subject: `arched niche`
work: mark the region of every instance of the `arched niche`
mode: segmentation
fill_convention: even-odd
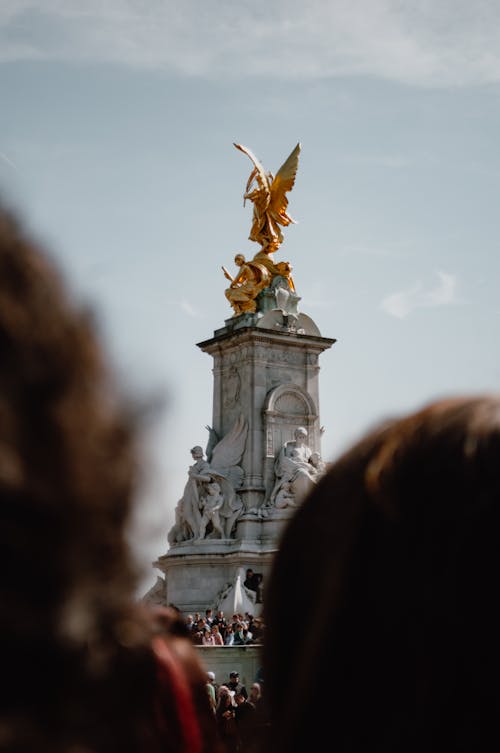
[[[316,406],[311,396],[302,387],[290,383],[286,383],[273,388],[266,397],[263,409],[263,423],[265,435],[265,446],[264,473],[267,499],[274,484],[274,465],[275,459],[281,448],[286,442],[293,439],[296,428],[303,426],[308,431],[308,443],[313,451],[319,450],[319,419]]]

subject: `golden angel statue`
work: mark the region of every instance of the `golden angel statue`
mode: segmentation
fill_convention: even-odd
[[[266,172],[262,165],[252,152],[246,147],[235,143],[234,146],[249,157],[254,166],[247,183],[244,196],[244,205],[247,199],[253,202],[253,221],[249,237],[250,240],[258,242],[262,246],[260,254],[268,255],[275,252],[283,241],[283,236],[280,226],[286,226],[295,222],[286,212],[288,201],[286,194],[293,188],[297,171],[300,148],[299,142],[274,177],[271,172]],[[252,189],[254,181],[258,184]]]
[[[238,268],[234,277],[222,266],[222,270],[230,285],[225,294],[233,309],[235,317],[247,313],[255,313],[257,309],[257,298],[263,289],[273,286],[282,288],[288,293],[296,293],[292,275],[292,268],[289,262],[283,261],[275,263],[271,257],[283,241],[281,226],[287,226],[295,221],[286,213],[288,202],[286,195],[293,187],[298,166],[298,159],[301,147],[298,143],[274,178],[272,173],[266,172],[261,164],[248,148],[235,143],[234,146],[250,158],[254,166],[246,185],[244,196],[244,205],[247,199],[253,202],[253,221],[249,239],[258,242],[261,247],[250,262],[241,254],[236,254],[234,261]],[[257,185],[253,188],[254,180]]]

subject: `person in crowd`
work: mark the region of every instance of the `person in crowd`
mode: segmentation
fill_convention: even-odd
[[[262,687],[260,683],[255,680],[250,687],[249,700],[255,709],[255,714],[253,736],[254,749],[261,751],[265,748],[265,742],[267,737],[269,724],[266,714],[266,708],[263,700],[262,691]]]
[[[234,699],[236,704],[235,713],[235,717],[239,740],[239,753],[250,753],[253,749],[257,741],[256,737],[258,732],[257,717],[257,713],[253,704],[245,697],[241,690],[235,691]]]
[[[234,645],[234,633],[232,625],[227,625],[226,630],[224,641],[224,645],[226,646],[230,646]]]
[[[262,665],[259,665],[255,677],[255,683],[259,684],[262,692],[262,690],[264,685],[264,669]]]
[[[257,710],[259,708],[262,702],[262,693],[260,684],[258,682],[254,682],[250,687],[249,700]]]
[[[244,618],[246,623],[245,627],[252,633],[252,638],[253,636],[253,624],[254,618],[253,614],[251,614],[247,612],[245,612]]]
[[[244,586],[255,593],[257,595],[255,597],[256,603],[262,603],[262,589],[263,577],[262,573],[256,573],[250,568],[246,569],[246,574],[244,582]]]
[[[254,643],[252,631],[247,627],[243,627],[243,634],[244,644],[247,644]]]
[[[214,672],[210,670],[207,673],[208,678],[210,683],[211,683],[215,690],[215,696],[216,702],[218,699],[218,690],[219,686],[217,682],[216,681],[216,676]]]
[[[236,630],[236,626],[239,621],[240,621],[237,614],[233,614],[231,620],[229,624],[232,626],[233,632]]]
[[[244,645],[247,641],[244,631],[243,623],[239,622],[236,625],[236,630],[234,634],[234,645]]]
[[[249,568],[246,571],[246,573],[244,583],[245,587],[251,590],[256,590],[255,577],[255,575],[253,569]]]
[[[240,683],[240,677],[238,671],[231,671],[229,675],[229,680],[225,684],[229,689],[232,693],[241,692],[246,699],[249,696],[245,686]]]
[[[266,637],[264,645],[265,691],[271,723],[265,749],[274,753],[298,753],[310,746],[312,725],[318,739],[328,740],[329,749],[341,753],[420,751],[494,751],[500,744],[498,676],[500,668],[498,641],[500,622],[495,598],[500,570],[500,398],[494,395],[445,399],[372,431],[334,464],[290,522],[275,560],[265,607]],[[283,631],[283,624],[298,596],[306,619],[299,640],[294,632]],[[313,691],[322,685],[324,692]]]
[[[201,617],[197,622],[195,626],[192,630],[192,640],[195,645],[203,645],[203,640],[206,634],[206,630],[208,626],[204,617]]]
[[[255,643],[260,643],[262,640],[264,632],[264,628],[262,620],[257,617],[252,620],[252,633],[253,639]]]
[[[139,477],[137,410],[120,396],[97,338],[91,313],[73,302],[49,258],[37,248],[19,222],[0,207],[0,665],[3,673],[0,694],[0,752],[68,753],[72,751],[99,753],[215,753],[219,750],[215,722],[206,693],[205,674],[190,643],[183,620],[173,608],[151,609],[136,601],[138,575],[127,544],[128,528]]]
[[[227,621],[222,610],[218,610],[212,624],[216,624],[218,627],[221,634],[224,640],[227,626]]]
[[[215,644],[215,640],[211,630],[207,625],[204,629],[202,639],[202,645],[207,646],[214,646]]]
[[[220,632],[219,633],[219,628],[217,624],[212,624],[211,632],[212,634],[213,641],[213,645],[218,646],[222,646],[224,645],[224,641],[222,636]]]
[[[219,736],[225,748],[225,753],[238,753],[239,747],[239,735],[236,723],[236,713],[235,715],[236,706],[234,700],[234,690],[230,690],[226,685],[219,685],[218,701],[216,711],[216,718]]]
[[[215,715],[217,703],[217,691],[215,681],[215,673],[212,671],[207,671],[207,692],[209,699],[210,705]]]
[[[193,645],[203,645],[203,641],[205,633],[205,632],[206,631],[202,630],[193,629],[191,632],[191,637]]]
[[[262,573],[255,573],[252,568],[248,568],[245,575],[244,586],[250,590],[254,591],[258,594],[263,577]]]

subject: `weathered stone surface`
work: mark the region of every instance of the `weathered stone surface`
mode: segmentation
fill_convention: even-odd
[[[218,467],[219,478],[211,474],[227,498],[223,478],[234,487],[236,498],[241,505],[234,527],[223,539],[218,531],[212,531],[210,520],[202,537],[190,533],[169,537],[170,549],[154,565],[166,575],[166,601],[177,605],[185,613],[215,607],[221,594],[233,584],[239,573],[249,568],[263,575],[265,583],[280,537],[298,502],[293,491],[289,505],[284,492],[279,498],[282,508],[276,507],[275,500],[278,491],[277,460],[284,447],[293,442],[297,427],[304,427],[307,433],[308,457],[320,455],[321,428],[319,414],[319,355],[336,341],[322,336],[311,318],[296,311],[297,298],[287,300],[287,310],[272,308],[270,299],[261,313],[246,313],[226,321],[226,326],[216,331],[214,337],[197,345],[213,358],[213,416],[211,434],[225,448],[233,442],[223,442],[225,437],[242,436],[241,432],[235,434],[235,426],[245,426],[244,442],[241,446],[241,457],[233,468],[240,469],[231,476],[227,469]],[[312,484],[316,475],[311,468]],[[201,507],[204,491],[200,490]],[[211,451],[207,447],[207,461]]]
[[[240,676],[240,681],[249,691],[251,684],[259,678],[259,671],[262,665],[260,645],[249,645],[247,646],[220,647],[206,646],[197,646],[196,649],[199,657],[206,670],[215,672],[215,680],[218,685],[228,681],[230,672],[237,671]]]

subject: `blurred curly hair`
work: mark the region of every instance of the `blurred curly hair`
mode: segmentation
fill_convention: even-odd
[[[161,700],[164,712],[158,717],[158,663],[151,648],[153,626],[133,600],[136,578],[125,535],[137,479],[135,428],[132,413],[116,396],[117,390],[106,368],[90,315],[77,308],[69,298],[64,284],[45,255],[26,236],[17,220],[0,207],[0,664],[2,671],[0,710],[0,751],[58,753],[180,751],[182,735],[179,720],[174,718],[175,690],[167,678],[162,681]],[[191,671],[192,682],[205,693],[203,679]]]

